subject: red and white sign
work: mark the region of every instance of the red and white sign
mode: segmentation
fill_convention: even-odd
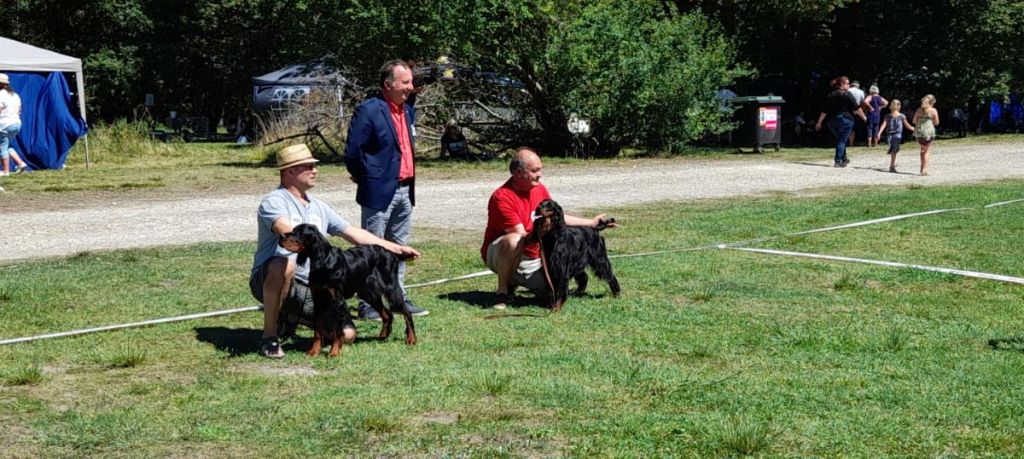
[[[778,107],[759,107],[759,123],[765,130],[772,131],[778,129],[778,114],[779,110]]]

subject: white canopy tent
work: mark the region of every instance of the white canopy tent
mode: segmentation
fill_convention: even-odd
[[[80,59],[64,55],[23,43],[4,37],[0,37],[0,72],[8,71],[17,72],[66,72],[75,74],[77,96],[82,120],[86,120],[84,82],[82,64]],[[87,168],[89,163],[88,150],[88,141],[86,136],[86,162]]]

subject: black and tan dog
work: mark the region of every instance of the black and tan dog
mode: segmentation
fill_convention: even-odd
[[[358,246],[345,250],[332,246],[315,225],[302,224],[280,237],[279,246],[298,254],[297,262],[301,264],[309,260],[309,286],[313,296],[314,308],[314,341],[308,353],[312,357],[319,354],[324,343],[331,342],[330,357],[337,356],[341,349],[344,323],[348,322],[349,313],[345,300],[356,295],[379,313],[383,324],[378,338],[385,339],[390,336],[395,313],[402,313],[406,326],[406,343],[413,346],[417,341],[412,316],[404,306],[404,296],[398,280],[400,256],[375,245]],[[391,311],[382,304],[385,299]]]
[[[597,277],[607,282],[614,297],[620,294],[620,286],[608,258],[605,241],[599,232],[613,223],[614,219],[602,220],[596,228],[566,226],[563,209],[558,203],[552,200],[544,200],[537,206],[531,239],[540,241],[544,267],[552,292],[550,306],[554,311],[560,310],[568,297],[568,285],[570,279],[575,279],[577,285],[576,296],[582,295],[587,288],[588,280],[586,270],[588,266],[593,269]]]

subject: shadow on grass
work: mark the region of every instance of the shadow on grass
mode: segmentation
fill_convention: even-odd
[[[231,358],[258,353],[260,346],[262,334],[261,330],[255,329],[244,329],[220,327],[200,327],[194,329],[198,340],[212,344],[218,350],[228,353]],[[305,351],[309,349],[312,343],[312,339],[295,336],[282,343],[282,347],[286,352],[295,351]]]
[[[489,308],[499,302],[499,297],[495,292],[473,291],[466,292],[456,292],[440,295],[440,299],[459,302],[480,308]],[[520,305],[519,297],[514,305]]]
[[[1024,352],[1024,336],[1011,336],[1013,337],[1001,338],[993,338],[988,341],[989,346],[994,350],[1007,350],[1020,352]]]
[[[251,329],[240,329],[220,327],[199,327],[194,329],[196,334],[196,338],[200,341],[213,344],[216,349],[228,353],[230,357],[235,357],[247,354],[256,353],[259,349],[261,334],[261,330]]]
[[[231,358],[258,353],[261,343],[262,331],[258,329],[246,329],[219,327],[199,327],[194,329],[197,340],[212,344],[217,350],[228,353]],[[286,352],[305,352],[309,350],[312,344],[312,338],[295,336],[282,341],[282,349]],[[383,340],[378,339],[375,331],[365,336],[357,336],[354,344],[367,343],[383,343]],[[400,333],[403,328],[400,318],[395,323]],[[394,338],[394,331],[391,338]]]
[[[499,302],[501,298],[495,292],[473,291],[466,292],[455,292],[437,296],[440,299],[459,302],[472,306],[484,309],[490,308],[495,304]],[[508,306],[514,308],[532,306],[546,308],[548,307],[548,299],[543,296],[535,296],[531,294],[523,295],[522,289],[516,296],[514,302]],[[572,292],[567,302],[577,301],[584,298],[590,298],[594,299],[609,296],[605,293],[593,294],[588,292],[578,297]]]

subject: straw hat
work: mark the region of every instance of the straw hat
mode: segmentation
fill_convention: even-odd
[[[283,170],[298,165],[314,163],[320,162],[313,157],[311,152],[306,144],[298,144],[284,148],[277,153],[277,170]]]
[[[9,78],[7,74],[1,73],[0,74],[0,84],[9,84]]]

